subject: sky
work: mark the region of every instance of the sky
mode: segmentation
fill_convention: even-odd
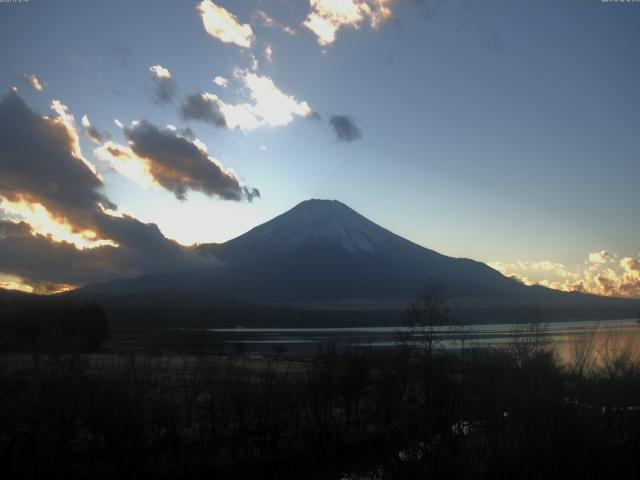
[[[0,287],[56,291],[96,280],[199,264],[185,245],[226,241],[310,198],[338,199],[380,225],[419,244],[450,256],[474,258],[527,283],[612,295],[640,296],[640,54],[640,3],[593,0],[486,1],[478,0],[249,0],[27,1],[0,4]]]

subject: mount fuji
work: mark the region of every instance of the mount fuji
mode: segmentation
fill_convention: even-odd
[[[137,294],[152,291],[171,291],[198,297],[314,309],[354,310],[403,310],[425,285],[436,284],[443,286],[454,308],[477,308],[533,306],[578,306],[582,308],[611,305],[615,300],[595,296],[561,292],[537,286],[526,286],[479,262],[464,258],[452,258],[411,242],[375,224],[345,205],[335,200],[306,200],[288,211],[234,239],[222,244],[204,244],[193,247],[202,255],[211,258],[213,266],[197,270],[146,275],[85,286],[80,292],[107,294]]]

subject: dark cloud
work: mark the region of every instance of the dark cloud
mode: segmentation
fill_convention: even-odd
[[[99,144],[103,142],[105,140],[104,139],[102,135],[95,127],[91,126],[85,129],[88,137],[95,143]]]
[[[89,212],[100,211],[100,207],[116,208],[101,191],[103,184],[99,177],[79,158],[74,153],[74,140],[65,126],[54,119],[37,115],[16,94],[7,94],[0,99],[0,195],[11,201],[23,200],[42,204],[49,212],[73,225],[84,227],[90,225]]]
[[[224,199],[233,200],[252,199],[260,195],[257,189],[241,186],[239,181],[233,172],[227,171],[210,157],[194,143],[169,129],[161,130],[146,121],[142,121],[133,127],[125,129],[125,134],[130,143],[131,150],[138,156],[146,160],[151,174],[157,183],[174,193],[178,199],[184,200],[188,190],[196,190],[210,196],[217,196]]]
[[[190,128],[188,127],[184,127],[186,128],[180,128],[176,130],[180,136],[184,137],[188,139],[193,140],[195,139],[195,135],[194,131]]]
[[[155,103],[160,105],[173,102],[174,99],[177,94],[178,90],[176,81],[170,75],[167,70],[159,66],[154,66],[150,68],[150,73],[152,85],[152,97]],[[154,69],[160,69],[168,73],[166,75],[158,73],[159,71]]]
[[[93,281],[145,273],[190,268],[203,265],[203,259],[190,250],[163,236],[156,225],[143,223],[130,216],[112,216],[103,210],[117,208],[102,192],[103,184],[99,176],[78,156],[77,139],[60,118],[43,117],[35,113],[14,93],[0,98],[0,196],[10,201],[40,204],[58,220],[70,225],[74,232],[93,231],[98,239],[109,240],[117,246],[110,245],[81,249],[70,243],[60,241],[34,231],[27,217],[21,223],[0,219],[0,273],[19,276],[31,284],[81,284]],[[137,135],[142,144],[145,135]]]
[[[25,222],[16,222],[4,221],[0,220],[0,239],[8,237],[16,237],[23,236],[27,235],[31,233],[31,227]]]
[[[359,139],[362,137],[362,133],[360,129],[349,116],[341,115],[332,115],[329,120],[329,122],[335,133],[337,141],[342,142],[351,142]]]
[[[181,107],[181,114],[183,119],[188,120],[195,120],[214,125],[218,127],[225,127],[227,126],[225,118],[220,110],[218,102],[212,101],[204,94],[197,93],[186,97]]]
[[[2,273],[18,276],[30,285],[54,284],[81,285],[97,281],[104,281],[118,277],[126,277],[150,272],[183,270],[187,268],[195,268],[212,264],[188,249],[163,237],[155,225],[144,224],[130,217],[111,217],[112,226],[107,229],[118,235],[123,243],[116,247],[108,245],[82,250],[67,242],[57,242],[46,236],[33,232],[27,223],[0,222],[0,269]]]
[[[96,128],[91,124],[86,114],[82,119],[82,124],[84,128],[85,133],[90,140],[96,144],[100,144],[104,142],[110,136],[107,134],[103,134]]]

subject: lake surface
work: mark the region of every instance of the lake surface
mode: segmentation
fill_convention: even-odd
[[[387,347],[398,345],[402,338],[407,338],[411,341],[411,331],[405,327],[358,327],[336,328],[238,328],[205,329],[207,335],[247,353],[266,353],[278,351],[312,351],[322,346],[334,345],[338,347],[358,346]],[[540,327],[546,337],[562,350],[565,346],[586,339],[592,339],[596,342],[602,342],[613,337],[626,343],[640,342],[640,324],[636,318],[622,320],[590,321],[574,321],[541,323]],[[530,334],[528,324],[488,324],[468,325],[458,329],[447,326],[437,327],[433,333],[435,345],[442,349],[460,349],[464,342],[464,348],[477,348],[497,346],[514,342]]]

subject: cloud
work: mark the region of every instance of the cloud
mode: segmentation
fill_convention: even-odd
[[[272,63],[273,57],[273,50],[271,46],[269,44],[265,49],[265,58],[267,59],[269,63]]]
[[[44,88],[42,83],[35,74],[25,74],[23,78],[29,85],[37,91],[39,92],[43,91]]]
[[[215,99],[211,99],[208,93],[198,93],[187,96],[181,108],[181,115],[184,120],[195,120],[214,125],[218,127],[226,127],[226,121],[224,116],[220,110],[220,105]]]
[[[294,29],[289,26],[285,25],[282,26],[282,30],[285,34],[286,33],[291,36],[293,36],[297,35],[297,33]]]
[[[249,130],[264,126],[274,127],[287,125],[293,121],[295,116],[307,117],[312,114],[312,110],[306,101],[298,101],[295,97],[285,94],[275,85],[272,79],[266,76],[261,76],[247,70],[237,69],[233,72],[235,77],[242,82],[253,103],[230,104],[223,101],[216,94],[205,94],[210,102],[215,102],[225,119],[227,126],[232,129],[237,128]]]
[[[90,249],[81,250],[71,243],[63,241],[53,241],[50,237],[36,232],[25,222],[17,224],[0,220],[0,262],[2,274],[14,277],[17,281],[42,293],[49,293],[97,281],[104,281],[118,277],[128,277],[150,272],[173,271],[212,265],[188,249],[164,237],[154,224],[145,224],[131,217],[113,217],[103,216],[104,222],[112,222],[110,226],[105,225],[120,241],[117,246],[105,245]],[[11,226],[3,229],[3,224]],[[18,224],[18,228],[10,227]]]
[[[228,200],[252,200],[261,195],[257,189],[243,186],[232,171],[224,168],[220,161],[208,155],[206,147],[202,142],[181,136],[177,131],[169,128],[162,130],[144,120],[123,130],[128,140],[128,147],[109,142],[95,150],[96,158],[108,161],[117,170],[132,179],[142,183],[158,185],[172,192],[180,200],[186,199],[188,190],[198,191],[210,196],[215,196]]]
[[[92,141],[97,144],[101,144],[104,140],[103,135],[94,127],[92,125],[89,120],[87,115],[84,115],[81,120],[81,122],[85,130],[85,132],[90,139]]]
[[[151,66],[149,69],[150,71],[155,77],[163,79],[169,79],[172,77],[171,74],[168,69],[159,65],[154,65],[156,66]]]
[[[608,252],[604,250],[603,250],[599,252],[589,253],[588,257],[588,261],[592,263],[596,263],[603,264],[607,262],[610,258],[610,256]]]
[[[0,209],[4,218],[15,221],[20,221],[26,217],[30,226],[34,231],[51,238],[59,242],[67,242],[72,244],[80,250],[93,248],[106,245],[119,246],[111,240],[98,238],[96,232],[88,227],[82,228],[75,227],[67,221],[53,216],[42,204],[30,202],[26,200],[11,201],[5,198],[0,197]]]
[[[600,295],[627,297],[640,297],[640,260],[630,257],[625,257],[618,262],[614,261],[616,256],[604,251],[588,254],[588,259],[583,266],[571,269],[560,263],[547,261],[521,261],[508,263],[502,262],[490,262],[489,266],[508,276],[515,278],[528,285],[536,284],[563,291],[575,291]]]
[[[133,181],[140,186],[144,188],[148,188],[159,187],[159,185],[155,180],[150,170],[148,163],[136,155],[131,148],[116,143],[112,141],[108,141],[94,149],[94,156],[98,159],[108,163],[112,169],[121,175]]]
[[[209,35],[225,43],[231,43],[246,48],[250,48],[253,40],[253,32],[250,24],[241,24],[238,20],[236,16],[209,0],[203,0],[196,8],[201,14],[204,27]]]
[[[34,113],[18,95],[8,94],[0,98],[0,196],[12,202],[40,203],[55,217],[66,221],[71,224],[86,226],[88,222],[86,212],[101,208],[114,208],[112,204],[101,191],[103,184],[94,167],[82,155],[73,119],[64,105],[56,101],[52,102],[52,108],[58,113],[57,117],[40,116]]]
[[[150,67],[149,66],[153,87],[153,99],[158,104],[163,104],[172,102],[177,92],[177,84],[168,69],[159,65],[155,65]]]
[[[393,12],[390,6],[393,0],[310,0],[311,10],[303,24],[318,37],[318,42],[324,46],[329,45],[335,41],[337,31],[344,26],[350,26],[359,29],[362,23],[367,22],[374,30],[393,17]]]
[[[296,31],[292,28],[286,25],[284,25],[274,19],[263,10],[259,10],[255,12],[255,16],[260,20],[262,24],[268,27],[278,29],[287,34],[292,36],[296,36]]]
[[[228,79],[225,78],[221,76],[216,76],[213,80],[213,82],[217,85],[221,87],[226,88],[228,87],[229,83]]]
[[[20,97],[11,93],[0,98],[0,274],[17,284],[46,286],[80,285],[87,282],[143,273],[179,269],[202,264],[202,259],[188,249],[164,237],[156,225],[143,223],[130,216],[114,214],[117,207],[103,193],[103,181],[91,164],[83,158],[73,117],[64,105],[57,101],[52,102],[52,108],[58,116],[41,116],[32,111]]]
[[[362,137],[362,133],[360,129],[349,116],[339,115],[332,115],[329,120],[329,122],[335,133],[337,141],[342,142],[351,142],[359,139]]]

